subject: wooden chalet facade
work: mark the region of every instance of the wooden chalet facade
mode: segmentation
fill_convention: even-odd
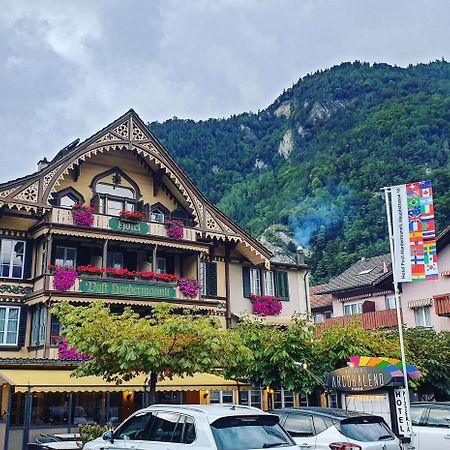
[[[2,410],[11,414],[0,423],[23,426],[23,409],[29,408],[39,419],[31,418],[30,426],[48,425],[35,400],[45,396],[42,392],[58,392],[67,395],[71,388],[33,389],[33,373],[55,366],[55,371],[62,369],[58,351],[59,339],[59,322],[49,313],[53,303],[63,301],[83,305],[98,301],[107,303],[114,312],[128,306],[145,316],[155,303],[165,301],[183,308],[194,308],[200,314],[206,314],[220,318],[224,326],[229,326],[240,314],[253,312],[249,293],[282,296],[283,310],[279,316],[267,319],[280,322],[287,321],[295,313],[307,313],[307,269],[305,265],[275,263],[267,249],[228,218],[206,199],[152,134],[134,111],[130,111],[83,142],[75,141],[63,149],[49,162],[41,161],[37,173],[0,185],[0,378],[3,384]],[[63,291],[55,287],[52,266],[71,266],[83,268],[71,289]],[[201,288],[194,298],[185,297],[174,282],[148,277],[149,272],[199,280]],[[25,361],[24,370],[29,370],[30,400],[17,399],[17,392],[24,392],[14,380],[14,372],[2,376],[2,370],[16,371],[21,360]],[[93,226],[74,224],[72,208],[74,204],[92,205],[93,211]],[[122,210],[143,213],[143,219],[138,223],[121,220],[119,214]],[[183,222],[182,237],[168,235],[167,220]],[[130,396],[124,398],[118,408],[122,408],[118,418],[142,405],[130,403]],[[182,401],[199,402],[202,385],[190,388],[198,394],[185,396]],[[125,279],[117,277],[126,269],[137,276]],[[47,381],[49,385],[58,385],[55,379]],[[5,433],[0,424],[0,434]]]

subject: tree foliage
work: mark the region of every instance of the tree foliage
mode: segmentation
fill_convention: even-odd
[[[148,375],[152,400],[153,400],[157,381],[173,375],[185,376],[200,372],[211,372],[221,367],[232,367],[240,362],[246,356],[246,349],[240,342],[236,334],[222,329],[218,320],[210,317],[196,316],[189,312],[177,313],[172,305],[164,304],[154,306],[151,317],[144,319],[127,307],[122,314],[112,314],[104,304],[95,302],[86,307],[74,306],[67,303],[58,303],[51,311],[59,318],[65,339],[80,352],[93,357],[81,363],[74,372],[75,376],[98,375],[109,381],[120,382],[129,380],[141,374]]]

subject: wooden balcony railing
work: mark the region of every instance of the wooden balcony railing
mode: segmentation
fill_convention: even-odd
[[[177,286],[176,282],[167,282],[150,281],[138,279],[126,279],[90,276],[82,276],[76,279],[73,287],[66,291],[69,294],[77,293],[82,296],[83,294],[94,295],[98,298],[129,297],[134,297],[139,300],[150,300],[154,298],[160,299],[192,301],[200,300],[200,293],[194,298],[187,298],[183,296]],[[35,282],[34,291],[42,290],[61,293],[63,292],[54,288],[53,275],[46,275]]]
[[[386,328],[397,327],[397,319],[396,310],[384,310],[382,311],[374,311],[355,315],[347,316],[335,317],[327,319],[319,325],[320,330],[332,327],[334,325],[343,326],[354,320],[360,321],[362,327],[366,329]],[[403,316],[402,318],[402,324],[403,322]]]
[[[450,294],[445,295],[434,296],[433,298],[435,307],[436,314],[439,316],[443,316],[450,317]]]
[[[101,214],[94,214],[94,222],[92,226],[94,228],[117,231],[129,234],[142,235],[149,235],[163,237],[167,237],[167,231],[164,224],[156,222],[147,222],[143,221],[136,224],[121,222],[118,217]],[[50,220],[52,223],[68,225],[73,225],[72,211],[69,209],[54,207],[53,208],[50,215]],[[185,226],[184,231],[183,241],[197,241],[197,232],[194,228],[186,227]]]

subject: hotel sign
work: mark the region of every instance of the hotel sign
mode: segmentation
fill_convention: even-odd
[[[326,383],[329,388],[342,391],[368,391],[377,389],[383,387],[391,381],[391,373],[385,370],[373,367],[349,367],[336,370],[330,373],[327,377]]]
[[[138,222],[124,221],[117,218],[111,218],[109,221],[109,226],[111,230],[135,234],[148,234],[149,230],[148,224],[144,222]]]
[[[176,298],[176,291],[174,286],[166,286],[146,284],[142,284],[130,282],[124,282],[88,280],[80,280],[80,291],[84,293],[116,296],[127,296],[149,298]]]

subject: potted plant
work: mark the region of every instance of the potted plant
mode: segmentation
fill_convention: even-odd
[[[166,220],[165,222],[165,226],[167,230],[167,236],[173,239],[179,240],[184,238],[184,225],[183,221],[179,220]]]
[[[144,214],[140,212],[123,210],[119,214],[121,222],[122,221],[137,223],[141,221],[144,218]]]
[[[94,209],[89,206],[76,203],[72,208],[72,216],[73,224],[81,226],[90,227],[93,225],[94,219],[94,214],[93,216]]]

